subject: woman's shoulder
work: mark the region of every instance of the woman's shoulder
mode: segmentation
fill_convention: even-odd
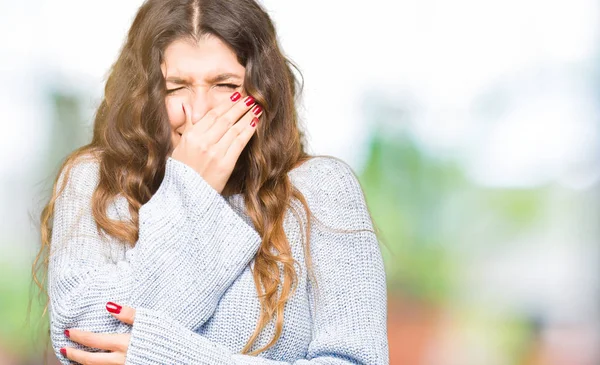
[[[99,172],[99,161],[98,156],[90,152],[86,153],[70,156],[65,160],[58,172],[56,187],[57,191],[66,191],[69,193],[90,194],[95,188],[98,182]]]
[[[318,209],[329,209],[338,210],[342,205],[351,206],[365,204],[365,199],[363,189],[356,173],[352,167],[346,162],[339,158],[327,155],[319,155],[312,157],[290,172],[290,177],[293,184],[309,201],[310,205]]]
[[[322,222],[329,226],[344,229],[371,229],[371,223],[370,215],[362,186],[355,171],[348,163],[341,159],[333,156],[320,155],[311,158],[292,170],[291,179],[294,185],[306,199],[312,213]]]
[[[305,185],[308,186],[326,188],[326,187],[335,188],[339,188],[340,184],[355,188],[357,184],[360,185],[357,174],[351,166],[345,161],[337,157],[326,155],[315,155],[294,168],[290,173],[291,178],[296,186],[301,187]]]

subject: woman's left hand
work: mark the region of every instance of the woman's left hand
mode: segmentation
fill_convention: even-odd
[[[129,333],[121,334],[106,334],[96,333],[79,330],[74,328],[65,330],[65,335],[75,342],[93,348],[111,351],[112,352],[89,352],[69,347],[61,348],[60,352],[65,357],[84,365],[90,364],[97,365],[124,365],[131,335]],[[106,308],[114,317],[127,324],[133,324],[135,316],[135,309],[125,306],[121,306],[112,302],[108,302]]]

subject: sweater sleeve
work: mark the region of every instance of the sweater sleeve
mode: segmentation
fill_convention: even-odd
[[[230,349],[184,327],[176,320],[163,313],[143,308],[137,308],[126,359],[126,365],[158,364],[263,365],[356,364],[389,365],[389,352],[387,336],[387,299],[385,270],[376,235],[372,232],[338,233],[314,224],[311,229],[311,253],[317,281],[318,296],[316,302],[312,287],[309,285],[309,298],[315,309],[311,313],[313,324],[313,335],[305,357],[290,363],[259,357],[233,353]],[[372,229],[373,225],[358,181],[348,165],[338,160],[316,164],[315,193],[311,200],[319,202],[311,209],[325,225],[335,229]]]
[[[48,266],[48,290],[50,301],[50,330],[54,351],[65,365],[70,361],[59,355],[59,348],[66,346],[94,351],[70,340],[64,334],[64,329],[73,328],[102,333],[122,333],[131,331],[131,326],[118,321],[106,311],[105,304],[110,301],[131,306],[155,309],[178,320],[184,328],[194,329],[203,324],[213,313],[221,296],[254,256],[261,242],[259,234],[234,211],[220,194],[189,166],[169,157],[166,163],[164,179],[153,197],[139,209],[139,238],[134,247],[127,251],[124,259],[110,260],[110,252],[124,244],[99,235],[92,213],[91,198],[98,181],[98,162],[78,162],[71,170],[66,187],[55,202],[50,255]],[[59,188],[64,178],[64,170],[59,177]]]

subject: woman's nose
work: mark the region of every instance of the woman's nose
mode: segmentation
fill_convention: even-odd
[[[190,95],[191,100],[189,102],[192,107],[192,121],[194,124],[200,120],[208,111],[215,107],[215,101],[211,94],[208,90],[204,89],[200,89]]]

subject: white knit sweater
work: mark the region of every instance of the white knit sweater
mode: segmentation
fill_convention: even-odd
[[[71,363],[58,352],[64,346],[94,351],[72,341],[64,335],[63,330],[73,328],[100,333],[132,333],[125,364],[205,364],[215,365],[238,364],[361,364],[376,365],[389,363],[386,320],[387,316],[386,279],[382,257],[376,236],[373,232],[339,233],[323,227],[312,220],[310,250],[319,291],[315,302],[314,288],[305,266],[302,231],[296,218],[289,209],[283,224],[295,259],[300,265],[298,289],[285,307],[283,332],[275,346],[257,356],[241,355],[241,351],[256,327],[260,307],[251,269],[261,240],[245,212],[241,194],[224,198],[188,165],[169,157],[164,178],[157,192],[139,211],[139,239],[133,248],[111,237],[100,235],[91,213],[91,196],[98,182],[98,163],[93,160],[81,160],[72,168],[66,189],[56,200],[48,276],[51,340],[56,354],[63,364]],[[304,194],[314,214],[326,225],[335,229],[373,229],[360,185],[349,165],[334,158],[316,157],[289,172],[292,183]],[[128,325],[113,318],[104,308],[108,300],[137,309],[134,325]],[[120,196],[107,212],[111,218],[124,220],[130,217],[125,198]],[[275,321],[271,321],[252,348],[262,347],[273,338]],[[61,171],[59,187],[65,177]]]

